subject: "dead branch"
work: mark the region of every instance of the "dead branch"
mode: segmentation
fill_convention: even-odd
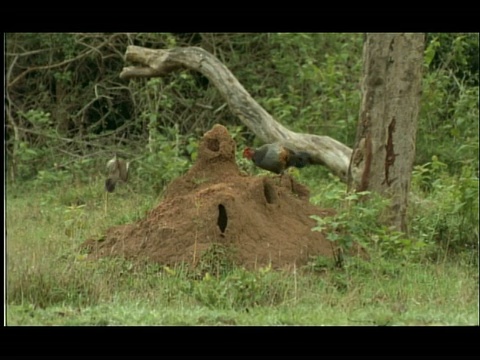
[[[226,66],[210,53],[199,47],[191,47],[155,50],[132,45],[127,47],[126,54],[126,60],[140,65],[138,66],[125,67],[119,77],[123,79],[131,79],[141,77],[161,77],[175,70],[188,69],[198,71],[208,78],[217,88],[228,104],[232,112],[253,132],[266,143],[281,142],[293,148],[311,153],[315,164],[323,165],[346,182],[349,163],[352,152],[350,148],[336,140],[327,136],[298,133],[293,132],[279,123],[264,109],[257,103],[234,76]]]
[[[11,81],[9,77],[7,77],[7,88],[12,88],[15,84],[29,73],[35,71],[57,68],[76,61],[85,57],[95,52],[99,52],[98,48],[99,49],[108,44],[108,39],[100,44],[94,47],[92,46],[88,46],[87,49],[83,51],[78,55],[73,58],[67,59],[63,61],[57,63],[45,65],[37,66],[33,66],[28,68],[17,76]],[[20,54],[16,56],[22,56],[26,54]],[[87,46],[86,44],[83,45]]]

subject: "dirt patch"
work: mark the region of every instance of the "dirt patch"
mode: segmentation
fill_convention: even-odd
[[[281,178],[276,176],[254,177],[240,173],[235,160],[236,145],[225,127],[216,124],[202,139],[199,149],[197,161],[186,174],[174,180],[167,188],[164,200],[143,219],[135,223],[110,228],[102,240],[88,239],[84,244],[93,256],[121,256],[131,259],[146,259],[164,264],[172,265],[179,262],[196,263],[201,259],[203,253],[214,244],[222,245],[231,250],[232,259],[237,264],[250,269],[271,264],[274,268],[305,264],[313,255],[333,256],[330,242],[320,233],[310,231],[316,223],[309,216],[314,214],[321,216],[331,215],[333,211],[320,209],[309,203],[309,190],[286,174]]]

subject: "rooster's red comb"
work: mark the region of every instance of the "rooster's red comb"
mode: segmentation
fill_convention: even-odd
[[[243,152],[243,157],[246,158],[251,159],[254,153],[253,149],[249,148],[251,147],[246,147]]]

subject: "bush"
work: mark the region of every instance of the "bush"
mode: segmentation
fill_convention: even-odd
[[[254,307],[261,306],[274,306],[290,300],[294,295],[294,290],[292,284],[287,275],[279,273],[271,272],[271,267],[266,267],[254,272],[238,268],[235,268],[218,279],[212,278],[211,274],[207,272],[201,280],[192,281],[189,289],[187,293],[192,296],[200,303],[213,309],[236,309],[247,310]]]
[[[479,213],[478,174],[473,173],[471,166],[464,166],[461,175],[451,176],[448,172],[448,166],[440,161],[435,155],[430,163],[415,167],[412,180],[412,190],[417,194],[411,198],[411,218],[412,234],[428,243],[436,244],[443,250],[439,253],[445,254],[450,251],[457,252],[464,250],[478,254],[478,233]],[[423,190],[423,194],[418,192]]]
[[[310,216],[317,221],[317,225],[311,231],[325,231],[327,239],[331,241],[335,254],[337,266],[343,266],[344,257],[357,253],[353,245],[361,246],[370,256],[393,258],[411,258],[423,254],[428,244],[424,240],[406,236],[405,234],[392,230],[384,225],[386,209],[389,205],[389,201],[376,194],[365,192],[347,194],[345,185],[336,180],[323,187],[322,191],[311,198],[312,203],[323,206],[333,206],[337,212],[334,216],[321,218],[317,216]]]
[[[440,157],[448,166],[449,172],[459,174],[463,166],[467,163],[478,168],[478,120],[479,116],[478,69],[478,34],[429,34],[427,41],[427,45],[425,53],[425,61],[427,68],[425,72],[423,82],[422,105],[420,113],[418,130],[416,164],[423,164],[429,161],[434,154]]]

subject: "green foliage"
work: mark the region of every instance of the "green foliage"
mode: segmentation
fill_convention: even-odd
[[[447,69],[455,74],[457,78],[466,79],[471,85],[478,85],[479,59],[479,33],[429,33],[427,36],[427,44],[425,56],[425,61],[428,66],[435,70],[439,70]]]
[[[425,72],[423,81],[422,104],[419,120],[416,163],[421,164],[426,163],[434,154],[443,159],[452,173],[459,173],[463,165],[467,163],[478,168],[478,129],[479,109],[478,76],[478,34],[429,34],[425,54],[425,63],[428,68]]]
[[[26,112],[27,113],[20,112],[20,116],[21,114],[27,120],[35,127],[39,127],[40,128],[43,126],[47,125],[48,126],[52,125],[51,114],[43,111],[41,110],[35,110],[31,109]]]
[[[90,259],[78,246],[84,239],[95,238],[126,217],[134,218],[139,210],[151,209],[157,200],[147,193],[140,192],[134,196],[122,196],[122,186],[112,196],[110,216],[103,215],[102,180],[91,183],[68,184],[63,188],[47,187],[40,192],[31,187],[7,187],[6,224],[8,230],[6,260],[6,322],[10,325],[269,325],[478,325],[478,267],[460,253],[433,263],[427,258],[410,257],[402,259],[378,256],[366,260],[356,257],[345,257],[341,269],[330,259],[313,259],[311,266],[290,271],[277,271],[267,266],[253,271],[240,268],[228,261],[228,254],[220,248],[213,249],[195,268],[179,265],[168,267],[163,264],[145,263],[140,259],[133,261],[117,258]],[[327,187],[327,182],[317,185],[326,192],[344,192],[341,183]],[[76,198],[84,199],[85,204],[66,205]],[[77,235],[64,233],[71,226]],[[425,214],[423,206],[416,206],[418,212]],[[325,202],[336,203],[334,196]]]
[[[479,214],[478,173],[473,173],[471,166],[467,165],[463,167],[460,176],[449,176],[447,165],[439,161],[437,157],[433,156],[432,161],[421,166],[415,166],[412,177],[412,186],[414,193],[420,189],[425,193],[411,197],[411,208],[416,210],[411,212],[411,221],[413,234],[428,243],[439,245],[445,257],[449,251],[457,252],[465,250],[473,255],[478,253],[478,243],[479,239],[478,232]]]
[[[207,250],[202,253],[201,258],[195,269],[195,277],[201,277],[206,276],[206,274],[212,275],[216,277],[224,276],[224,275],[229,273],[235,266],[232,257],[232,251],[225,247],[219,244],[212,244]]]
[[[175,128],[181,136],[199,136],[217,122],[233,126],[239,125],[216,89],[200,74],[188,71],[143,81],[139,80],[126,85],[118,81],[118,74],[124,65],[123,52],[127,44],[157,48],[189,45],[202,46],[213,53],[230,68],[252,95],[278,119],[297,130],[320,133],[324,132],[350,144],[354,136],[354,124],[359,105],[358,77],[361,66],[361,35],[351,34],[169,34],[163,33],[139,34],[7,34],[7,67],[13,69],[8,74],[7,100],[9,118],[7,130],[9,145],[23,140],[42,160],[38,165],[13,149],[9,151],[9,161],[18,164],[17,168],[9,166],[9,171],[15,171],[15,179],[29,178],[51,166],[58,151],[38,153],[42,145],[83,156],[99,147],[109,153],[116,148],[120,139],[138,150],[141,144],[167,129]],[[42,109],[45,114],[50,114],[51,123],[32,123],[31,119],[18,119],[18,114]],[[18,139],[13,136],[15,129],[27,129],[33,125],[36,133],[17,131]],[[26,68],[39,69],[22,73]],[[16,58],[16,53],[25,55]]]
[[[98,301],[100,294],[97,284],[94,279],[83,271],[64,262],[56,262],[56,269],[51,268],[48,263],[34,263],[29,266],[22,266],[17,263],[18,259],[14,259],[10,258],[11,261],[7,284],[7,298],[9,303],[14,304],[31,304],[35,307],[45,308],[54,305],[70,305],[75,307],[86,306],[94,304]]]
[[[86,221],[87,215],[85,211],[85,204],[79,205],[71,205],[65,209],[65,219],[64,223],[65,227],[65,234],[72,240],[80,239],[84,237],[84,232],[86,225]]]
[[[274,306],[287,300],[291,289],[287,276],[272,271],[271,266],[267,266],[256,271],[248,271],[235,265],[232,250],[218,244],[212,244],[202,255],[195,267],[186,271],[182,268],[174,270],[164,266],[165,271],[172,276],[178,276],[182,274],[189,279],[188,283],[184,282],[181,288],[183,292],[202,305],[212,309],[238,309],[243,310],[261,306]]]
[[[440,182],[442,178],[449,177],[446,171],[449,166],[439,160],[438,157],[434,155],[431,162],[428,162],[422,165],[415,165],[412,174],[412,185],[424,191],[430,191]]]
[[[72,180],[72,174],[66,170],[61,169],[59,170],[39,170],[37,174],[36,178],[34,182],[37,188],[42,186],[49,187],[54,186],[68,182]]]
[[[135,181],[150,185],[160,193],[168,183],[185,172],[191,166],[192,162],[197,157],[198,139],[191,136],[182,136],[178,131],[178,127],[172,128],[164,128],[162,133],[152,129],[149,141],[145,150],[146,155],[137,160],[134,166]]]
[[[232,270],[224,276],[216,278],[212,277],[209,272],[205,273],[203,279],[191,282],[191,286],[188,290],[188,294],[194,297],[197,301],[203,305],[213,309],[247,309],[262,306],[275,306],[287,300],[291,284],[280,274],[272,272],[270,267],[266,267],[254,272],[236,268]]]
[[[329,135],[349,145],[353,143],[355,135],[355,126],[360,104],[359,82],[361,75],[362,60],[361,51],[362,36],[358,34],[270,34],[267,41],[271,48],[270,52],[262,61],[266,69],[271,68],[275,70],[276,76],[267,76],[263,82],[262,88],[254,87],[253,96],[260,104],[280,122],[298,131]]]
[[[312,231],[327,232],[327,239],[337,244],[344,249],[349,250],[355,242],[363,243],[368,239],[371,234],[371,229],[378,226],[377,222],[383,209],[379,206],[374,206],[358,201],[364,197],[372,194],[366,191],[364,192],[354,193],[344,196],[334,192],[330,192],[330,199],[336,198],[336,200],[345,204],[345,211],[340,212],[333,216],[324,218],[314,215],[310,217],[317,221],[317,226],[312,229]]]
[[[337,211],[333,217],[312,217],[318,222],[313,231],[324,231],[327,238],[331,241],[334,248],[340,247],[337,260],[341,263],[354,243],[360,244],[369,255],[383,258],[418,259],[429,257],[442,260],[454,254],[465,253],[470,262],[477,263],[479,237],[478,232],[479,212],[478,178],[470,165],[465,165],[460,176],[449,175],[448,165],[440,161],[437,156],[433,156],[431,162],[415,166],[412,177],[412,188],[408,210],[408,222],[410,230],[408,236],[391,230],[382,225],[384,210],[389,203],[373,194],[364,193],[354,194],[346,194],[344,185],[331,176],[328,183],[312,184],[315,194],[310,200],[315,204],[322,207],[332,207]]]
[[[370,261],[343,255],[341,265],[327,258],[313,258],[311,266],[323,274],[287,274],[273,271],[268,267],[253,272],[235,268],[220,248],[207,254],[192,273],[180,267],[172,270],[155,263],[142,266],[121,259],[88,260],[76,247],[86,238],[101,234],[107,227],[141,218],[154,202],[147,187],[156,182],[160,188],[187,169],[195,157],[200,135],[215,123],[230,124],[238,144],[251,141],[216,91],[202,76],[188,71],[162,78],[121,84],[117,76],[124,64],[123,55],[126,43],[155,48],[191,45],[203,46],[224,61],[254,98],[279,120],[294,130],[329,135],[351,146],[360,102],[361,34],[156,34],[8,34],[6,54],[7,84],[7,161],[16,163],[16,179],[34,178],[33,183],[18,184],[8,191],[7,318],[10,324],[96,325],[119,324],[290,324],[374,324],[379,325],[478,324],[478,151],[478,34],[429,34],[426,48],[422,106],[417,139],[417,160],[413,175],[409,238],[384,228],[379,221],[385,204],[369,194],[346,195],[344,186],[316,166],[294,174],[311,185],[314,204],[337,209],[337,215],[317,221],[332,243],[348,250],[354,241],[364,245],[371,257]],[[132,165],[131,184],[142,190],[129,198],[122,197],[122,187],[115,195],[110,218],[103,215],[103,169],[107,157],[120,148],[137,160]],[[430,253],[437,263],[424,256]],[[236,159],[247,167],[246,159]]]
[[[95,153],[105,157],[122,147],[135,158],[145,153],[145,142],[152,146],[165,138],[170,141],[169,129],[175,129],[179,137],[198,138],[216,122],[238,128],[239,123],[217,91],[202,74],[187,70],[162,77],[125,83],[118,80],[118,75],[124,65],[125,46],[132,44],[154,48],[167,48],[181,46],[200,46],[216,55],[234,74],[255,99],[278,120],[293,130],[330,136],[349,146],[353,145],[361,99],[360,84],[362,73],[362,34],[274,33],[225,34],[193,33],[132,33],[99,34],[65,33],[59,34],[9,33],[6,38],[7,89],[6,94],[8,171],[14,173],[9,177],[16,180],[32,179],[40,171],[48,171],[57,164]],[[419,121],[416,164],[425,164],[436,154],[447,165],[450,172],[459,174],[464,164],[478,167],[478,34],[462,33],[429,33],[427,37],[421,113]],[[188,141],[177,149],[181,153],[192,154]],[[144,169],[160,161],[149,154]],[[251,135],[245,135],[245,141],[251,142]],[[59,154],[66,161],[58,161]]]
[[[393,230],[385,226],[385,216],[389,201],[376,194],[365,191],[356,193],[346,194],[345,185],[340,183],[338,179],[323,187],[322,191],[311,198],[312,203],[325,207],[331,206],[335,208],[336,214],[328,217],[310,216],[318,223],[311,231],[324,232],[327,239],[331,241],[336,255],[336,262],[339,267],[343,265],[344,257],[356,252],[353,247],[355,243],[364,249],[370,256],[409,259],[424,254],[429,244],[422,238],[408,237],[404,234]]]
[[[64,165],[60,165],[55,162],[52,167],[42,170],[38,170],[34,179],[30,182],[25,183],[31,185],[38,190],[42,190],[53,187],[68,187],[68,184],[88,184],[95,180],[92,176],[92,170],[99,164],[90,158],[81,158],[76,161],[69,162]],[[67,195],[66,193],[62,193],[61,196]],[[61,161],[61,158],[56,159]]]
[[[13,151],[7,159],[10,163],[15,158],[16,170],[19,175],[20,180],[28,179],[33,177],[37,170],[45,166],[46,161],[51,155],[50,149],[45,144],[34,141],[30,141],[27,139],[19,140],[12,143]],[[51,118],[51,114],[42,110],[35,110],[31,109],[26,112],[21,111],[19,114],[29,125],[34,131],[45,132],[46,136],[53,136],[54,130],[52,127],[53,122]],[[52,141],[53,145],[56,141]]]

